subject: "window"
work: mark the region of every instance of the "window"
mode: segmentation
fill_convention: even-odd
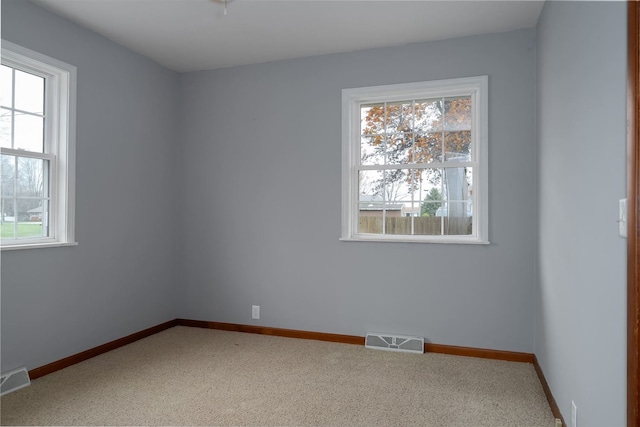
[[[2,249],[13,249],[74,244],[75,142],[75,97],[76,71],[75,67],[2,40],[2,64],[0,68],[0,146],[1,168],[0,220]]]
[[[488,243],[487,134],[487,104],[488,77],[481,77],[348,89],[343,91],[342,240],[450,243]]]

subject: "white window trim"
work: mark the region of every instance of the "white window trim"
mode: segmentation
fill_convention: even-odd
[[[76,139],[76,106],[77,68],[71,65],[7,41],[1,40],[2,63],[17,68],[37,74],[47,78],[46,98],[47,108],[54,115],[46,120],[45,131],[49,134],[45,140],[54,145],[47,148],[46,152],[55,158],[50,196],[52,201],[51,208],[53,218],[51,238],[23,239],[12,241],[2,241],[1,251],[9,250],[76,245],[75,236],[75,181]],[[7,153],[15,151],[5,149]]]
[[[428,243],[489,244],[488,233],[488,76],[473,77],[423,82],[343,89],[342,95],[342,224],[340,240],[345,241]],[[448,97],[457,95],[471,95],[474,100],[474,113],[472,118],[474,132],[472,136],[475,140],[473,155],[476,165],[474,171],[474,211],[473,234],[468,236],[444,235],[391,235],[358,233],[358,177],[360,129],[360,104],[421,98]]]

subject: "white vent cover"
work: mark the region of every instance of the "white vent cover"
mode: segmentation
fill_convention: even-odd
[[[3,373],[0,378],[0,396],[4,395],[17,390],[28,386],[31,384],[27,369],[24,367],[5,373]]]
[[[365,340],[365,347],[374,349],[405,352],[420,353],[424,353],[424,338],[420,337],[404,336],[392,334],[374,333],[367,333]]]

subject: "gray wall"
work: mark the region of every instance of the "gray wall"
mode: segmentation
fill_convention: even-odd
[[[186,221],[181,222],[180,316],[196,319],[358,335],[373,331],[421,335],[434,343],[533,352],[533,304],[536,276],[537,188],[536,175],[534,30],[524,31],[301,59],[181,75],[183,123],[181,203]],[[490,246],[339,242],[341,189],[341,90],[345,88],[489,74]],[[251,321],[251,304],[262,306],[262,320]]]
[[[626,240],[617,236],[617,200],[625,197],[626,7],[624,2],[599,3],[581,2],[547,2],[539,22],[537,52],[538,75],[539,199],[540,258],[536,313],[535,352],[565,419],[571,421],[571,400],[577,402],[579,426],[625,426],[626,366],[625,352],[626,338]]]
[[[23,365],[34,368],[174,318],[174,272],[175,194],[178,79],[176,74],[97,35],[25,1],[2,0],[2,38],[77,66],[78,71],[76,236],[80,246],[2,252],[1,293],[2,372]]]

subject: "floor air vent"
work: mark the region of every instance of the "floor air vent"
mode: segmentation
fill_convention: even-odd
[[[424,353],[424,338],[420,337],[405,336],[377,333],[367,333],[365,341],[365,347],[374,349],[405,352],[420,353]]]
[[[0,378],[0,396],[1,396],[19,389],[26,387],[30,385],[30,379],[26,368],[21,368],[2,374]]]

